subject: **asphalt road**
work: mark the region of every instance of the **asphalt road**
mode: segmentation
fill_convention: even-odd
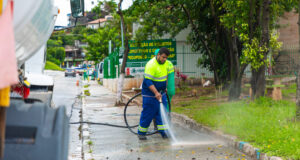
[[[45,75],[46,74],[53,77],[54,81],[54,85],[53,98],[54,107],[58,107],[65,106],[66,108],[66,112],[70,119],[70,122],[76,122],[80,121],[80,113],[81,107],[80,98],[78,98],[79,95],[81,90],[80,86],[76,86],[76,82],[80,79],[80,76],[72,77],[65,77],[64,72],[50,71],[45,71]],[[74,125],[70,125],[69,144],[69,160],[81,160],[82,158],[82,142],[79,129],[80,125],[78,124],[72,124]]]

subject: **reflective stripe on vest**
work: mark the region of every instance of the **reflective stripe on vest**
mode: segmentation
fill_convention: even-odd
[[[149,79],[153,81],[155,81],[162,82],[167,80],[168,68],[169,63],[167,63],[167,61],[163,64],[159,64],[156,59],[156,57],[154,57],[146,64],[145,69],[145,75],[144,73],[145,78]]]
[[[168,69],[168,74],[169,74],[174,72],[174,68],[170,68],[172,69]]]
[[[166,62],[168,63],[168,67],[167,70],[168,74],[175,72],[174,71],[174,67],[171,61],[167,60]]]
[[[159,77],[157,78],[149,74],[145,74],[147,73],[143,74],[146,75],[144,76],[150,79],[157,80],[163,80],[167,78],[167,76]]]

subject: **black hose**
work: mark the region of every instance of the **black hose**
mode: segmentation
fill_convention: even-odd
[[[124,120],[126,125],[130,132],[132,132],[132,133],[137,135],[138,133],[132,130],[132,128],[130,128],[128,123],[126,113],[128,105],[132,102],[130,101],[132,101],[137,97],[141,95],[142,93],[141,92],[135,95],[130,99],[129,99],[124,108]]]
[[[128,105],[137,97],[141,95],[142,94],[141,92],[139,93],[134,96],[129,100],[128,101],[125,106],[124,109],[124,120],[127,127],[130,131],[131,132],[134,134],[138,135],[138,133],[131,129],[135,127],[130,127],[128,123],[126,113]],[[152,135],[158,133],[158,130],[151,130],[153,131],[148,131],[146,134],[146,136]],[[171,104],[169,98],[169,97],[166,92],[167,98],[167,99],[169,106],[169,112],[171,112]],[[137,124],[136,126],[138,126]]]

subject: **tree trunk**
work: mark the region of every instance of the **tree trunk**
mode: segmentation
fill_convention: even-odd
[[[242,75],[240,71],[240,64],[239,60],[237,44],[237,40],[234,34],[234,28],[231,29],[226,31],[227,35],[229,49],[230,61],[230,78],[229,95],[228,100],[230,101],[234,100],[238,100],[240,96],[241,90],[241,85]]]
[[[252,72],[251,83],[252,93],[251,98],[254,99],[259,97],[264,96],[265,92],[265,66],[261,66],[258,70],[254,70],[253,68]]]
[[[241,92],[241,85],[242,77],[237,74],[237,76],[233,78],[233,79],[230,84],[229,91],[229,95],[228,99],[229,101],[238,100],[240,96]]]
[[[120,1],[118,5],[118,14],[120,15],[120,19],[123,27],[123,32],[125,43],[125,50],[123,55],[123,59],[121,68],[121,72],[120,76],[118,80],[118,85],[117,98],[116,105],[120,105],[123,104],[122,100],[122,96],[123,84],[125,76],[125,69],[128,55],[129,51],[129,49],[128,38],[126,34],[127,28],[126,23],[125,25],[124,17],[122,12],[121,7],[123,0],[120,0]]]
[[[219,23],[220,25],[218,18],[216,16],[214,4],[212,0],[210,2],[210,6],[212,13],[212,15],[214,19],[216,27],[216,38],[215,42],[216,44],[215,48],[215,52],[217,52],[219,45],[221,45],[220,40],[221,35],[220,34],[220,27]],[[219,86],[221,83],[219,78],[218,73],[214,64],[215,62],[215,56],[214,57],[210,52],[210,51],[208,52],[210,57],[214,72],[214,74],[215,86]],[[216,53],[214,53],[214,55],[216,55]]]
[[[125,74],[124,73],[120,73],[120,77],[118,79],[118,83],[117,94],[117,98],[116,105],[121,105],[123,103],[122,98],[122,92],[124,81]]]
[[[300,121],[300,72],[299,68],[300,70],[300,66],[298,63],[297,65],[298,69],[297,76],[297,85],[296,100],[296,120],[299,121]],[[298,32],[300,38],[300,11],[298,11]],[[300,9],[300,0],[298,2],[298,6]],[[300,39],[299,41],[299,48],[300,46]],[[300,52],[300,49],[299,50]]]
[[[298,65],[297,79],[296,80],[297,84],[296,99],[296,120],[299,121],[300,121],[300,73],[299,68],[300,70],[300,65]]]
[[[254,98],[261,97],[259,96],[264,96],[265,92],[265,72],[266,66],[264,65],[257,70],[252,70],[252,76],[251,83],[252,93],[251,97]],[[259,23],[260,24],[261,24],[262,35],[261,37],[260,46],[266,46],[266,48],[269,48],[269,31],[270,7],[270,0],[263,0],[262,6],[263,6],[261,14],[261,19]],[[260,60],[263,61],[266,59],[268,52],[269,51],[266,51],[262,53],[259,53],[264,55],[264,58]]]

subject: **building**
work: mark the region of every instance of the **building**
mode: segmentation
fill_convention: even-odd
[[[71,14],[67,14],[68,18],[68,26],[75,26],[75,23],[76,21],[76,25],[84,25],[88,23],[89,21],[93,21],[95,16],[96,16],[96,14],[91,12],[85,12],[83,17],[76,18],[78,19],[76,20]]]
[[[105,26],[105,22],[108,21],[104,18],[99,18],[101,19],[97,19],[93,21],[87,23],[87,28],[96,29],[101,28],[99,27],[104,27]]]
[[[300,14],[293,12],[286,12],[279,20],[278,25],[279,23],[280,28],[278,29],[279,35],[279,41],[283,43],[283,46],[290,45],[299,45],[299,41],[298,24],[298,15]]]
[[[84,55],[82,48],[66,45],[68,46],[65,46],[66,57],[65,58],[63,66],[65,68],[77,67],[82,65],[84,61]]]
[[[278,34],[279,32],[279,37],[278,41],[282,42],[282,47],[279,53],[280,54],[275,54],[274,53],[273,58],[275,62],[275,66],[272,69],[272,74],[274,75],[287,76],[295,76],[295,73],[299,72],[298,71],[298,67],[300,63],[299,44],[299,28],[298,23],[299,19],[299,14],[294,11],[290,12],[286,12],[282,17],[280,17],[278,24],[280,26],[277,30]]]
[[[86,26],[88,27],[86,28],[97,29],[101,27],[104,27],[106,25],[107,21],[111,20],[113,17],[111,16],[105,16],[105,18],[100,18],[93,21],[88,22]]]

